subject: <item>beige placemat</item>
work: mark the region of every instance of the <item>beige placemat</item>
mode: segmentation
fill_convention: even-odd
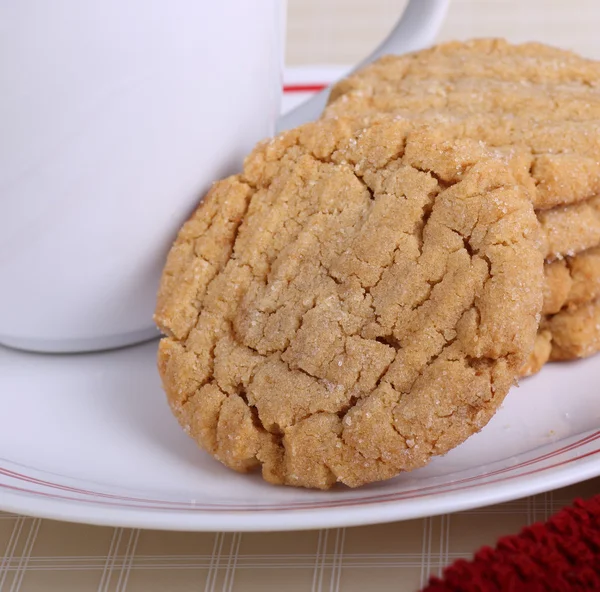
[[[449,515],[373,526],[285,533],[182,533],[99,527],[56,522],[0,513],[0,550],[5,550],[0,565],[0,592],[165,592],[169,591],[240,592],[362,592],[369,590],[380,592],[414,592],[427,582],[429,575],[440,574],[443,567],[457,558],[468,557],[482,545],[494,543],[499,536],[516,532],[524,526],[547,518],[577,497],[589,498],[600,491],[600,478],[573,486],[513,502]]]

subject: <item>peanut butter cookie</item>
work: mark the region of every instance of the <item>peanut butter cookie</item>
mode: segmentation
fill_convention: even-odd
[[[541,225],[546,242],[545,253],[546,259],[550,261],[573,255],[600,244],[600,195],[580,202],[536,212]]]
[[[499,39],[484,39],[465,42],[446,43],[427,50],[401,56],[386,56],[335,85],[323,117],[358,115],[367,116],[388,113],[411,119],[453,120],[470,137],[481,140],[492,146],[525,146],[530,152],[532,160],[531,171],[538,190],[532,194],[536,209],[544,209],[584,200],[600,192],[600,63],[585,59],[572,53],[536,43],[513,45]]]
[[[532,352],[521,373],[522,377],[537,373],[549,360],[565,360],[592,355],[600,351],[600,305],[597,301],[600,297],[600,245],[571,256],[545,264],[544,269],[544,301],[542,311],[544,317]]]
[[[545,264],[544,271],[545,278],[543,315],[555,314],[564,308],[573,309],[600,298],[600,245],[571,256]]]
[[[596,300],[582,305],[576,309],[564,310],[549,318],[544,324],[552,335],[552,346],[550,356],[550,361],[561,360],[569,360],[587,357],[596,353],[600,350],[600,301]]]
[[[535,342],[534,347],[527,361],[521,371],[521,376],[529,376],[539,372],[548,361],[564,361],[588,357],[600,352],[600,300],[597,298],[590,301],[586,301],[576,306],[571,303],[555,314],[549,315],[543,318]]]
[[[448,131],[442,150],[425,164],[419,160],[430,135],[417,124],[386,117],[367,126],[353,119],[337,118],[309,124],[262,143],[248,156],[242,173],[216,183],[180,233],[169,255],[162,280],[155,319],[166,336],[159,345],[159,369],[171,408],[191,438],[225,465],[242,473],[261,466],[264,479],[273,483],[326,489],[338,482],[355,487],[425,465],[435,455],[443,454],[482,428],[500,405],[534,344],[542,302],[543,263],[539,226],[518,160]]]
[[[594,196],[590,198],[566,205],[556,206],[550,209],[536,211],[543,233],[545,258],[550,261],[573,255],[594,246],[600,244],[600,196]],[[439,153],[444,153],[447,137],[459,137],[476,138],[480,135],[454,121],[443,119],[432,125],[432,120],[428,120],[429,127],[421,133],[428,138],[413,157],[416,164],[421,167],[425,167],[439,159]],[[518,176],[518,182],[526,186],[530,195],[536,196],[540,189],[533,175],[534,165],[533,157],[524,146],[516,145],[497,148],[509,157]],[[451,184],[460,178],[462,167],[468,166],[468,155],[464,155],[458,168],[448,167],[440,170],[439,175],[440,181]],[[366,122],[375,120],[377,116],[363,118]],[[407,120],[418,124],[418,120]]]

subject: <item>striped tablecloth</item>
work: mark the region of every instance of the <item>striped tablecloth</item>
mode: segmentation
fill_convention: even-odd
[[[540,520],[544,520],[577,497],[587,498],[600,491],[600,478],[570,487],[508,503],[450,515],[372,526],[286,533],[184,533],[87,526],[0,513],[0,549],[5,550],[0,565],[0,592],[156,592],[181,591],[266,592],[270,591],[305,592],[417,591],[427,580],[429,575],[440,574],[443,567],[457,558],[468,557],[481,545],[493,544],[498,537]]]

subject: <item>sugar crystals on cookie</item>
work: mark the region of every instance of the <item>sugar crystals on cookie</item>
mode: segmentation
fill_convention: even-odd
[[[366,125],[359,119],[342,117],[308,124],[259,145],[247,159],[242,173],[217,183],[182,229],[167,260],[155,317],[165,336],[159,348],[159,368],[171,408],[187,432],[207,451],[231,469],[246,471],[260,467],[264,478],[273,483],[327,489],[338,481],[352,487],[388,478],[426,464],[435,455],[443,454],[483,427],[496,411],[534,345],[542,302],[543,263],[539,226],[528,190],[527,173],[517,155],[492,150],[449,127],[440,150],[427,152],[431,130],[412,122],[385,117]]]

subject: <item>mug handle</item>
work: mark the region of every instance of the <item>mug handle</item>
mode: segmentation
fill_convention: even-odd
[[[438,32],[445,17],[450,0],[409,0],[408,5],[394,28],[385,40],[364,60],[353,69],[351,73],[356,71],[371,62],[386,54],[400,54],[418,50],[431,44]],[[276,129],[278,133],[318,118],[325,107],[331,86],[329,86],[280,118],[276,122]]]

